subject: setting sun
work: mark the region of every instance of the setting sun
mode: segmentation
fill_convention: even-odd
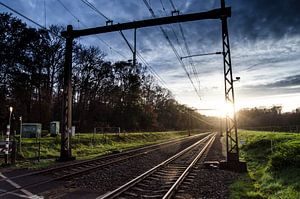
[[[218,117],[223,117],[224,119],[227,115],[231,117],[232,117],[234,112],[233,111],[233,105],[230,103],[222,102],[224,103],[220,103],[218,106],[219,108],[215,111],[217,111],[216,114]]]

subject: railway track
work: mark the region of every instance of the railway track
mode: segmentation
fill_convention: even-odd
[[[178,139],[158,144],[148,146],[123,152],[117,154],[113,154],[94,159],[60,166],[24,174],[18,176],[10,177],[9,180],[17,180],[19,181],[26,178],[31,176],[48,175],[49,178],[41,180],[31,182],[21,186],[20,187],[7,190],[0,190],[0,198],[26,188],[37,187],[44,184],[50,183],[56,181],[70,178],[76,176],[86,174],[95,170],[115,163],[120,162],[136,157],[141,156],[146,154],[169,146],[183,141],[184,140],[190,140],[206,134],[200,134],[192,137]],[[8,179],[0,179],[0,183]]]
[[[173,197],[183,181],[190,179],[185,179],[199,160],[209,148],[213,142],[217,134],[212,134],[214,135],[209,135],[187,148],[178,153],[165,161],[161,163],[139,176],[129,182],[110,192],[104,195],[98,197],[97,199],[107,199],[116,198],[120,199],[141,198],[160,198],[167,199]]]

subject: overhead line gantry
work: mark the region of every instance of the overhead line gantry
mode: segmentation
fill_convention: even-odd
[[[60,159],[65,160],[72,159],[69,135],[70,135],[72,122],[72,87],[71,83],[72,71],[72,51],[74,38],[91,35],[118,31],[148,27],[183,22],[213,19],[220,19],[222,24],[222,37],[224,70],[225,92],[225,101],[232,105],[233,112],[233,116],[227,115],[226,118],[226,132],[227,154],[227,161],[222,166],[231,169],[245,170],[245,165],[239,162],[239,156],[236,119],[235,112],[235,105],[233,83],[234,82],[232,74],[231,59],[227,22],[227,18],[231,16],[231,7],[225,7],[225,0],[221,0],[221,8],[203,12],[188,14],[157,18],[131,22],[114,24],[112,22],[108,23],[104,26],[79,30],[73,30],[73,26],[69,25],[67,26],[67,30],[62,32],[61,35],[66,38],[65,62],[64,69],[64,112],[63,123],[64,127],[61,136],[61,150]]]
[[[223,16],[227,17],[231,17],[231,7],[227,7],[223,9],[215,9],[210,11],[197,13],[188,14],[172,16],[167,17],[157,18],[131,22],[114,24],[98,27],[79,30],[71,30],[63,31],[62,34],[63,37],[75,38],[78,37],[104,33],[113,32],[124,30],[135,29],[154,26],[169,24],[183,22],[202,20],[209,19],[220,19],[222,15]]]

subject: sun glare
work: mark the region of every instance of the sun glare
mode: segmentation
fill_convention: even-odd
[[[232,117],[234,112],[233,109],[233,105],[230,103],[225,103],[225,102],[221,104],[220,103],[218,111],[219,113],[219,117],[223,117],[224,119],[227,115],[231,117]]]

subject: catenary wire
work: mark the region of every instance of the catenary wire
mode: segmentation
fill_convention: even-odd
[[[158,81],[162,83],[161,84],[169,90],[170,90],[167,86],[166,82],[162,79],[162,78],[154,69],[143,57],[137,50],[137,55],[140,59],[154,76],[155,76]],[[107,20],[108,21],[112,22],[112,20],[106,16],[90,2],[87,0],[81,0],[82,2],[96,12],[101,16]],[[119,32],[122,37],[132,52],[133,52],[133,49],[131,45],[126,38],[124,34],[121,31]]]
[[[44,30],[45,30],[55,36],[60,38],[64,38],[63,37],[54,32],[49,29],[48,29],[44,26],[36,22],[23,14],[7,5],[1,2],[0,1],[0,5],[4,6],[5,7],[11,11],[24,18],[37,26]]]
[[[165,38],[169,44],[173,51],[175,55],[185,72],[193,87],[195,92],[201,101],[201,97],[200,94],[197,89],[187,69],[184,63],[180,58],[180,56],[178,52],[171,41],[166,32],[160,25],[159,27],[163,34]],[[153,10],[147,1],[148,0],[143,0],[144,3],[148,9],[151,14],[153,18],[156,18],[156,16]]]
[[[200,91],[200,83],[199,74],[200,74],[198,69],[195,66],[195,64],[192,58],[193,57],[189,57],[189,61],[190,64],[192,68],[194,76],[195,76],[196,80],[198,83],[199,89],[199,93]],[[184,44],[186,51],[188,55],[189,56],[191,55],[191,53],[188,45],[187,42],[181,23],[178,23],[179,28]],[[174,0],[169,0],[169,4],[170,3],[172,8],[174,11],[178,11],[173,1]]]
[[[73,18],[77,20],[78,23],[82,25],[82,26],[87,28],[87,25],[80,21],[80,19],[73,13],[71,11],[61,0],[57,0],[61,5]],[[97,35],[95,35],[97,39],[101,42],[106,46],[107,46],[107,48],[124,58],[126,58],[126,56],[125,56],[121,53],[112,47],[104,40]]]

